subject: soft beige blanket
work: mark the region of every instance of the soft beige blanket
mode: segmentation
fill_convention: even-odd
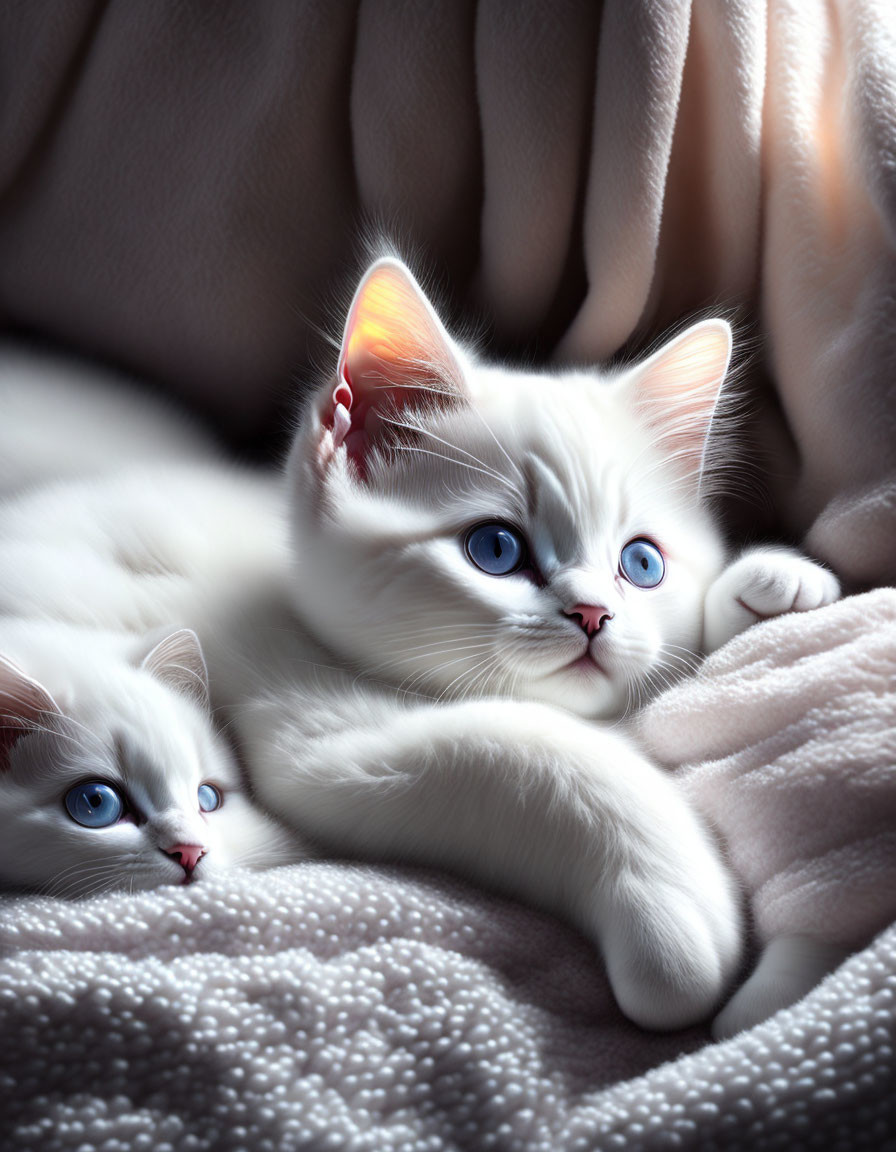
[[[633,351],[694,310],[733,309],[740,318],[753,502],[732,507],[732,525],[750,535],[773,529],[830,563],[852,591],[896,582],[896,6],[888,0],[391,0],[116,4],[39,0],[0,8],[0,323],[117,361],[191,398],[234,435],[276,438],[292,372],[304,378],[360,261],[357,224],[380,222],[421,256],[459,319],[479,322],[494,350],[578,362]],[[456,1013],[478,1016],[474,1039],[449,1020],[429,1063],[404,1064],[357,1040],[382,973],[359,959],[325,1070],[310,1059],[304,1023],[317,1011],[299,990],[261,1048],[247,1003],[268,1012],[270,988],[242,978],[242,938],[222,931],[233,913],[209,906],[162,909],[165,933],[177,933],[179,964],[113,901],[76,926],[60,908],[8,909],[2,1115],[24,1117],[9,1147],[129,1146],[127,1132],[151,1132],[157,1147],[265,1147],[321,1147],[328,1122],[337,1147],[398,1147],[414,1133],[431,1148],[568,1148],[639,1147],[756,1147],[774,1135],[781,1147],[895,1148],[893,1034],[896,946],[890,929],[789,1016],[594,1096],[599,1086],[634,1071],[581,990],[594,976],[563,953],[524,1003],[497,958],[513,954],[513,972],[538,961],[544,938],[511,918],[476,961],[489,993],[471,1003],[452,981],[442,987]],[[891,914],[887,834],[855,835],[863,765],[884,764],[893,688],[881,671],[893,665],[891,625],[861,627],[859,601],[787,627],[759,626],[654,712],[653,744],[709,804],[750,892],[761,935],[829,912],[853,947]],[[107,1054],[151,1008],[161,979],[172,1003],[114,1073],[83,1039],[93,1005],[112,1004]],[[218,1086],[201,1105],[252,1133],[219,1143],[162,1066],[184,1050]],[[567,971],[577,1032],[530,1031]],[[501,1053],[531,1050],[547,1076],[521,1095]],[[352,1143],[337,1114],[359,1127],[401,1099],[403,1123]],[[425,1022],[397,1013],[385,1050],[416,1052]],[[394,1096],[368,1098],[359,1079],[367,1063],[393,1069]],[[567,1079],[555,1037],[607,1063]],[[299,1053],[313,1089],[288,1107],[291,1062]],[[288,918],[303,916],[304,898],[274,888]],[[879,812],[892,811],[892,785],[873,772]],[[244,919],[247,949],[266,919],[256,904]],[[123,974],[108,998],[103,974],[122,953]],[[838,882],[859,876],[863,900],[851,902]],[[34,1017],[20,1063],[10,1040]],[[638,1057],[650,1063],[671,1053],[651,1040]],[[393,878],[390,899],[406,908],[407,882]],[[769,813],[769,784],[789,806]],[[309,997],[327,976],[308,967]],[[238,888],[221,907],[239,909],[247,893]],[[139,914],[155,925],[153,905],[141,896]],[[762,796],[752,825],[744,800]],[[398,937],[419,931],[401,915]]]
[[[763,945],[776,936],[801,934],[856,950],[896,919],[896,590],[886,589],[848,599],[805,616],[784,616],[742,633],[708,660],[693,678],[666,693],[641,716],[640,732],[655,759],[675,770],[687,793],[720,832],[749,895],[757,934]]]
[[[433,0],[271,0],[261,6],[218,0],[211,15],[173,0],[144,5],[39,1],[0,10],[0,319],[123,362],[194,397],[235,432],[271,430],[275,403],[320,347],[316,326],[334,327],[334,312],[361,259],[355,224],[381,222],[421,256],[461,312],[491,321],[494,346],[575,360],[609,357],[699,309],[739,308],[752,358],[749,380],[760,458],[779,526],[792,537],[812,529],[812,548],[855,584],[896,581],[896,413],[892,399],[896,369],[896,6],[889,0]]]

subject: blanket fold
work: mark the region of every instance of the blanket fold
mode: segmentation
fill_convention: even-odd
[[[638,730],[650,754],[675,772],[685,791],[721,834],[735,870],[746,887],[761,944],[779,935],[804,935],[858,949],[896,919],[896,589],[881,589],[810,613],[785,616],[748,629],[707,660],[692,679],[667,692],[642,714]]]

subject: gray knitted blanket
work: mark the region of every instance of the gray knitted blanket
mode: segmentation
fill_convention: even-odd
[[[315,863],[209,884],[70,904],[37,898],[7,901],[0,925],[0,1146],[7,1152],[103,1152],[215,1150],[500,1150],[732,1148],[896,1148],[896,929],[890,929],[833,975],[799,1007],[728,1043],[713,1046],[700,1031],[663,1036],[641,1033],[620,1016],[587,943],[549,918],[419,874]]]

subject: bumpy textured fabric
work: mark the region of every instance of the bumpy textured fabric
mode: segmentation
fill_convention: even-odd
[[[896,931],[890,930],[820,987],[802,1006],[730,1043],[704,1046],[702,1035],[646,1036],[620,1018],[588,945],[547,918],[415,875],[310,863],[224,883],[101,898],[81,905],[32,898],[4,907],[0,926],[0,1146],[7,1152],[133,1152],[138,1149],[273,1152],[333,1148],[365,1152],[439,1152],[458,1149],[548,1152],[601,1149],[881,1149],[896,1147],[892,1116],[896,1089]]]
[[[674,689],[648,713],[644,731],[725,835],[762,931],[812,931],[862,949],[801,1004],[725,1044],[710,1044],[705,1028],[666,1036],[646,1034],[623,1020],[591,946],[552,919],[415,873],[314,863],[228,881],[69,904],[42,898],[8,899],[0,909],[0,1100],[0,1147],[116,1151],[136,1147],[206,1148],[499,1149],[683,1148],[896,1149],[896,925],[872,941],[876,928],[894,914],[893,850],[875,837],[881,821],[891,828],[896,772],[893,751],[896,591],[884,590],[759,625],[708,661],[695,684]],[[839,853],[832,884],[829,855]]]

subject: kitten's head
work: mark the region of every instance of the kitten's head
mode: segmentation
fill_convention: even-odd
[[[262,868],[297,858],[293,839],[247,800],[231,750],[211,725],[205,667],[197,637],[190,630],[181,630],[124,657],[110,638],[56,628],[57,636],[45,638],[39,666],[50,671],[54,694],[10,659],[0,658],[0,886],[73,896],[115,889],[138,890],[201,879],[237,864]]]
[[[483,364],[452,340],[404,264],[388,258],[373,264],[360,284],[348,314],[337,373],[313,399],[296,437],[290,462],[298,608],[323,640],[353,665],[404,688],[446,698],[482,693],[544,700],[592,717],[616,715],[683,666],[700,645],[704,593],[723,563],[723,548],[701,491],[709,429],[731,352],[731,330],[722,319],[697,323],[640,364],[625,369],[527,373]]]

